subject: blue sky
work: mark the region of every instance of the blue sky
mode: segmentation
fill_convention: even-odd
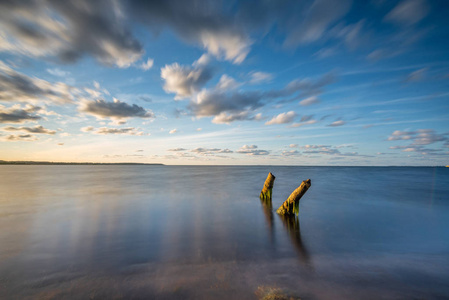
[[[46,1],[31,0],[0,4],[0,159],[90,162],[131,162],[177,164],[372,165],[447,165],[449,150],[449,38],[448,3],[444,1],[416,0],[384,1],[314,0],[304,1]]]

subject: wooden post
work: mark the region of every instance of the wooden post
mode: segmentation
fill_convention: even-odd
[[[278,214],[283,215],[294,215],[298,214],[299,210],[299,202],[301,198],[306,192],[311,185],[311,181],[312,180],[308,179],[304,181],[303,181],[299,187],[294,190],[285,202],[281,205],[277,211]]]
[[[267,177],[264,184],[263,188],[260,194],[260,199],[265,201],[269,201],[271,205],[272,193],[272,189],[274,185],[275,176],[270,172]]]

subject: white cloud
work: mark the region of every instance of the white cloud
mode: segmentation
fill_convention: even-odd
[[[152,68],[154,63],[154,59],[148,58],[146,62],[144,62],[138,66],[143,70],[146,71]]]
[[[226,91],[235,89],[241,86],[241,84],[236,81],[235,80],[235,79],[225,74],[223,74],[220,79],[217,85],[216,84],[216,89]]]
[[[214,117],[212,121],[212,123],[219,124],[228,124],[235,121],[256,120],[260,120],[261,118],[261,114],[252,115],[249,111],[240,111],[242,112],[230,113],[222,112]]]
[[[200,34],[200,39],[203,45],[208,51],[214,55],[219,58],[224,58],[237,64],[242,63],[250,51],[251,41],[243,35],[236,32],[226,31],[219,32],[206,30]]]
[[[425,0],[403,0],[398,4],[385,16],[385,20],[390,22],[397,23],[404,25],[411,25],[418,22],[424,18],[427,14],[429,10]]]
[[[263,72],[253,72],[249,74],[250,76],[250,81],[248,81],[252,84],[258,84],[270,81],[273,79],[273,75],[269,73]]]
[[[298,115],[293,111],[290,111],[286,113],[282,113],[274,117],[270,120],[265,123],[265,125],[284,124],[293,122],[294,118]]]
[[[92,126],[85,126],[87,127],[82,127],[80,130],[83,132],[90,132],[94,130],[95,128]]]
[[[178,130],[177,129],[173,129],[169,131],[169,134],[174,134],[178,132]]]
[[[417,82],[423,80],[425,77],[425,73],[427,72],[428,68],[423,68],[412,72],[409,74],[408,75],[405,80],[407,82]]]
[[[47,69],[47,72],[54,76],[61,77],[66,77],[70,75],[71,73],[67,71],[64,71],[60,69],[56,68],[52,69]]]
[[[314,96],[310,96],[312,97],[309,97],[299,102],[300,105],[305,106],[311,105],[314,104],[319,103],[319,101],[318,97]]]
[[[200,90],[212,77],[212,70],[209,66],[209,59],[207,55],[204,55],[192,64],[192,66],[182,66],[176,63],[161,68],[161,77],[165,82],[163,88],[167,93],[176,93],[175,100],[178,100],[192,96]]]
[[[342,126],[346,124],[346,122],[342,120],[338,120],[336,121],[335,121],[328,125],[326,126],[335,127]]]

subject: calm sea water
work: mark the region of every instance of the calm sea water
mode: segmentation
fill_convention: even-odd
[[[305,299],[449,299],[449,168],[307,167],[288,167],[102,166],[0,166],[0,299],[256,299],[255,291],[262,286],[276,287],[288,290]],[[296,187],[307,178],[312,179],[312,186],[301,201],[299,219],[282,219],[274,212]],[[273,193],[273,210],[263,206],[258,197],[268,172],[272,172],[276,177]]]

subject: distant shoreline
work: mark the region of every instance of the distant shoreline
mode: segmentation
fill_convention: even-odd
[[[403,167],[426,168],[449,168],[449,166],[440,165],[434,166],[414,166],[412,165],[408,166],[383,165],[366,166],[362,165],[358,166],[352,165],[353,166],[343,165],[166,165],[162,163],[143,163],[125,162],[111,163],[89,162],[61,162],[39,161],[8,161],[0,160],[0,165],[145,165],[149,166],[153,165],[160,166],[182,166],[187,167],[191,166],[216,167],[222,166],[225,167],[284,167],[356,167],[392,168]]]
[[[161,163],[134,163],[130,162],[114,163],[106,163],[84,162],[59,162],[37,161],[1,161],[0,159],[0,165],[165,165]]]

